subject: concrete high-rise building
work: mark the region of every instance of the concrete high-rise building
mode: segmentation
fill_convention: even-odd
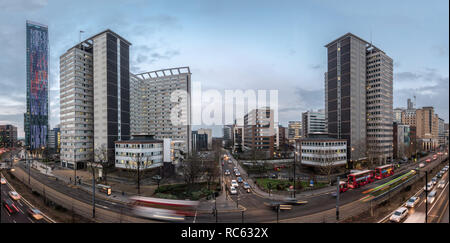
[[[135,75],[131,74],[131,113],[132,117],[131,122],[131,126],[132,134],[139,134],[154,135],[155,139],[161,139],[168,138],[175,144],[174,147],[177,151],[183,151],[188,154],[191,150],[191,139],[192,135],[191,126],[191,105],[188,97],[191,91],[191,73],[189,67],[180,67],[141,73]],[[180,94],[177,99],[180,103],[172,101],[174,94]],[[176,114],[171,110],[177,108],[180,110]],[[172,118],[178,122],[177,124],[172,123]]]
[[[327,106],[328,132],[330,137],[340,139],[347,139],[347,150],[349,160],[357,160],[365,158],[366,146],[366,79],[367,49],[370,43],[350,33],[348,33],[326,45],[328,58],[327,80],[326,87]]]
[[[53,149],[53,151],[58,153],[60,149],[60,129],[58,125],[57,127],[56,127],[49,131],[48,138],[48,148]]]
[[[366,94],[367,131],[366,136],[368,155],[370,160],[384,164],[393,159],[393,60],[381,50],[373,46],[369,46],[367,51],[366,78],[367,89]]]
[[[235,151],[242,152],[243,150],[244,129],[244,127],[239,125],[235,123],[233,126],[233,151]]]
[[[26,21],[26,69],[27,73],[26,78],[26,88],[27,92],[26,107],[26,112],[24,116],[25,144],[27,146],[32,150],[47,147],[48,131],[48,66],[49,48],[48,27],[44,25],[30,21]]]
[[[443,146],[445,143],[445,124],[444,126],[445,122],[444,119],[440,118],[438,118],[438,134],[439,142],[439,146]]]
[[[267,157],[272,157],[274,152],[275,146],[275,142],[277,134],[274,123],[274,111],[268,107],[254,109],[244,116],[244,150],[249,150],[254,151],[265,152]]]
[[[328,69],[326,75],[326,105],[329,137],[347,139],[349,159],[354,161],[370,157],[383,163],[392,159],[392,130],[393,110],[392,106],[393,100],[393,60],[382,51],[368,42],[350,33],[348,33],[326,45],[328,56]]]
[[[232,140],[233,136],[232,132],[233,130],[232,131],[232,126],[226,125],[223,128],[223,139],[226,140]]]
[[[17,143],[17,127],[12,125],[0,125],[0,147],[3,148],[15,147]]]
[[[289,121],[288,124],[288,140],[290,144],[294,145],[296,139],[298,139],[302,138],[302,125],[301,121]]]
[[[317,111],[311,111],[303,112],[302,115],[302,131],[303,137],[308,137],[308,135],[313,134],[325,134],[327,133],[326,129],[325,110],[321,109]]]
[[[419,146],[422,150],[430,151],[434,149],[438,146],[439,140],[438,134],[439,130],[439,120],[438,115],[434,113],[434,107],[425,107],[416,110],[416,134]]]
[[[393,122],[401,123],[402,121],[402,113],[403,113],[405,109],[399,108],[395,108],[393,111]]]
[[[129,98],[130,94],[129,87],[130,80],[129,67],[129,47],[131,43],[110,30],[106,30],[75,45],[60,57],[60,100],[61,108],[60,112],[61,126],[61,163],[63,167],[74,168],[75,160],[78,168],[85,166],[85,162],[93,160],[95,150],[107,149],[109,163],[114,162],[114,141],[130,139],[130,106]]]
[[[201,128],[202,129],[198,129],[197,132],[200,135],[207,135],[207,149],[210,150],[212,149],[212,131],[211,129]]]

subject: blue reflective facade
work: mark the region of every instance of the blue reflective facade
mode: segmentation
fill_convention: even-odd
[[[48,30],[47,26],[27,21],[26,26],[26,63],[27,77],[26,81],[27,89],[27,110],[24,116],[25,139],[26,145],[33,149],[47,147],[48,129],[48,57],[49,53],[48,44]]]

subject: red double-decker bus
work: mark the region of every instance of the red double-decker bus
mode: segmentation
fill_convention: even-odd
[[[349,174],[348,177],[348,187],[351,188],[357,188],[365,185],[374,181],[373,171],[371,170],[365,170],[360,172]]]
[[[382,179],[386,177],[390,176],[394,174],[394,165],[390,164],[381,166],[375,168],[375,179]]]

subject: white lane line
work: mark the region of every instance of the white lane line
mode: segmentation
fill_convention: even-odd
[[[95,205],[106,209],[110,209],[107,207],[102,205],[96,204]]]
[[[20,201],[19,199],[18,201],[17,201],[19,205],[23,207],[24,206]]]
[[[34,223],[34,221],[32,221],[28,216],[27,218],[30,222]]]
[[[14,220],[13,218],[13,222],[16,223],[18,223]]]
[[[446,186],[444,187],[439,196],[435,201],[435,202],[429,210],[428,213],[429,214],[433,208],[434,208],[437,203],[442,196],[449,183],[447,182]]]
[[[41,213],[47,221],[52,223],[56,223],[56,221],[55,221],[49,217],[41,211]],[[22,196],[22,199],[26,205],[30,208],[36,208],[24,198]],[[7,185],[11,190],[15,191],[15,190],[12,185],[8,182],[7,181]]]

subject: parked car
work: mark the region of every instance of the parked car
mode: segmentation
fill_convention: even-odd
[[[231,187],[238,187],[238,184],[236,180],[232,180],[231,183]]]
[[[18,200],[22,197],[15,191],[11,191],[8,193],[10,197],[14,200]]]
[[[236,188],[232,186],[230,189],[230,194],[235,195],[233,194],[237,194],[237,189]]]
[[[430,192],[427,197],[427,202],[431,204],[432,203],[434,202],[437,192],[438,191],[434,190]]]
[[[406,207],[412,208],[416,206],[415,205],[419,202],[420,198],[421,197],[416,197],[414,196],[410,198],[406,203]]]
[[[438,184],[437,188],[444,188],[445,185],[445,181],[443,180],[441,180]]]
[[[400,222],[406,217],[408,213],[408,209],[405,207],[401,207],[398,209],[391,215],[390,220],[390,221],[399,223]]]

